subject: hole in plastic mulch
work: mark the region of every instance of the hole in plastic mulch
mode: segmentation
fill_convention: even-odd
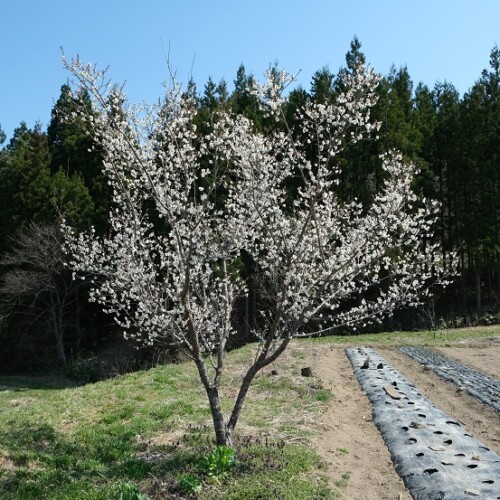
[[[429,475],[431,475],[435,473],[439,472],[438,469],[433,468],[429,468],[424,470],[424,474]]]

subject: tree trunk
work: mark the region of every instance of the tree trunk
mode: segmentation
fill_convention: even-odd
[[[475,286],[476,309],[477,314],[480,315],[482,307],[481,290],[481,273],[479,268],[476,268],[474,272]]]
[[[492,290],[492,269],[489,265],[486,269],[486,274],[487,294],[487,303],[490,304],[492,303],[492,295],[493,297]]]
[[[217,388],[212,386],[213,387],[206,388],[210,406],[217,445],[225,445],[229,447],[231,446],[231,437],[224,421],[224,417],[220,405],[220,401]]]
[[[65,365],[67,364],[67,360],[64,345],[64,337],[62,319],[62,314],[57,305],[54,298],[54,292],[52,291],[50,292],[51,302],[51,313],[55,338],[56,342],[56,352],[58,361]]]
[[[210,381],[204,361],[201,357],[195,360],[195,363],[202,382],[208,397],[216,440],[216,445],[222,445],[231,446],[231,440],[224,419],[220,404],[220,400],[218,392],[218,385]]]
[[[459,264],[460,274],[459,280],[460,284],[460,300],[463,311],[464,310],[466,309],[466,296],[465,291],[466,287],[465,282],[465,259],[463,251],[463,249],[460,253],[460,266]]]
[[[248,293],[245,298],[245,319],[244,332],[244,336],[245,342],[249,342],[250,336],[250,301]]]
[[[233,431],[236,425],[243,406],[243,404],[249,388],[256,374],[259,370],[256,364],[252,365],[243,379],[230,419],[227,426],[227,433],[230,438]]]

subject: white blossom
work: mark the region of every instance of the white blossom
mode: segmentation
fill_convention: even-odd
[[[334,191],[341,171],[335,160],[346,146],[377,134],[381,124],[371,121],[370,110],[376,102],[377,75],[360,65],[344,82],[346,90],[331,104],[308,103],[300,112],[300,133],[294,135],[285,125],[268,134],[258,133],[248,118],[222,110],[215,113],[210,131],[204,135],[196,129],[197,109],[176,84],[169,88],[164,104],[128,106],[123,89],[112,85],[100,71],[77,60],[66,65],[91,96],[97,113],[87,118],[105,155],[104,169],[113,190],[113,208],[109,214],[110,234],[98,238],[93,230],[77,235],[64,224],[67,251],[73,256],[70,265],[79,276],[93,275],[95,284],[90,299],[101,303],[131,338],[145,344],[160,342],[175,344],[195,360],[215,415],[217,411],[210,394],[219,387],[227,338],[234,333],[235,301],[246,294],[248,285],[233,268],[244,251],[251,257],[262,281],[261,295],[270,305],[254,335],[261,340],[259,351],[245,378],[227,427],[229,433],[234,427],[249,383],[257,371],[274,360],[286,347],[291,338],[313,333],[325,333],[343,325],[364,325],[380,319],[400,306],[415,306],[431,283],[446,282],[437,247],[430,238],[438,207],[433,201],[419,200],[411,187],[416,168],[391,151],[381,158],[387,179],[367,211],[356,201],[345,203]],[[291,81],[286,73],[270,72],[267,82],[252,89],[264,110],[278,121],[284,121],[282,89]],[[288,203],[287,180],[299,171],[300,185],[294,203]],[[213,379],[208,376],[204,361],[215,354]],[[307,145],[314,146],[314,161],[306,155]]]

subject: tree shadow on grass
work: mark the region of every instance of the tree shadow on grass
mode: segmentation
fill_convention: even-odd
[[[43,376],[39,377],[19,376],[0,376],[0,392],[6,391],[15,392],[22,392],[30,390],[53,390],[77,387],[79,385],[74,381],[61,377],[57,377]]]
[[[107,500],[116,496],[113,489],[120,483],[132,481],[143,481],[153,474],[154,476],[175,473],[192,467],[196,460],[196,455],[191,452],[181,452],[173,447],[164,447],[151,461],[144,453],[144,445],[137,441],[136,430],[127,425],[106,425],[98,424],[72,435],[66,435],[48,424],[36,425],[29,425],[15,424],[7,431],[0,431],[0,498],[26,499],[43,498],[77,499],[81,497]]]

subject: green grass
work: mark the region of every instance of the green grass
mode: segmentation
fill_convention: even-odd
[[[195,368],[189,364],[163,366],[84,386],[77,387],[63,379],[44,379],[24,377],[0,377],[0,499],[119,499],[123,488],[137,488],[153,499],[168,498],[182,493],[180,486],[183,480],[199,473],[198,464],[213,448],[210,414],[204,391],[199,384]],[[305,381],[295,375],[291,367],[276,378],[261,373],[250,393],[241,423],[248,439],[237,446],[238,465],[218,482],[202,476],[200,498],[261,498],[271,485],[281,498],[323,498],[329,493],[325,480],[319,480],[317,470],[321,463],[319,457],[305,445],[286,445],[282,447],[259,439],[260,432],[274,429],[277,437],[300,432],[298,428],[287,434],[287,427],[293,428],[291,402],[298,403],[312,412],[320,411],[322,404],[329,396],[307,386],[314,383],[313,378]],[[241,373],[241,365],[253,347],[248,346],[228,355],[227,384],[238,383]],[[286,421],[270,424],[277,413],[287,415]],[[223,404],[227,408],[231,405],[232,398],[225,398]]]
[[[440,332],[435,337],[432,332],[400,332],[303,340],[293,344],[302,347],[275,364],[278,374],[273,376],[269,370],[258,375],[248,395],[238,428],[236,447],[236,465],[222,477],[210,477],[199,471],[202,458],[208,456],[214,448],[210,415],[204,391],[199,384],[195,368],[190,364],[162,366],[79,387],[62,378],[0,377],[0,499],[5,500],[61,499],[117,500],[127,492],[141,491],[152,499],[164,499],[181,495],[189,496],[189,488],[201,488],[196,494],[202,499],[278,498],[282,499],[335,498],[335,493],[328,489],[320,458],[307,444],[307,439],[315,436],[315,416],[326,408],[332,395],[317,379],[299,376],[304,357],[303,347],[309,345],[318,348],[326,344],[358,344],[388,346],[407,344],[444,345],[462,340],[500,335],[500,326]],[[230,408],[246,364],[256,345],[250,345],[229,354],[224,382],[227,389],[221,405],[226,411]],[[340,488],[349,480],[341,478]]]
[[[495,336],[500,336],[500,325],[487,326],[468,328],[431,331],[418,331],[404,332],[400,331],[390,332],[364,334],[338,335],[328,336],[311,339],[304,339],[299,341],[306,343],[319,344],[328,343],[328,344],[377,346],[385,347],[408,345],[443,346],[463,340],[472,339],[477,339]]]

